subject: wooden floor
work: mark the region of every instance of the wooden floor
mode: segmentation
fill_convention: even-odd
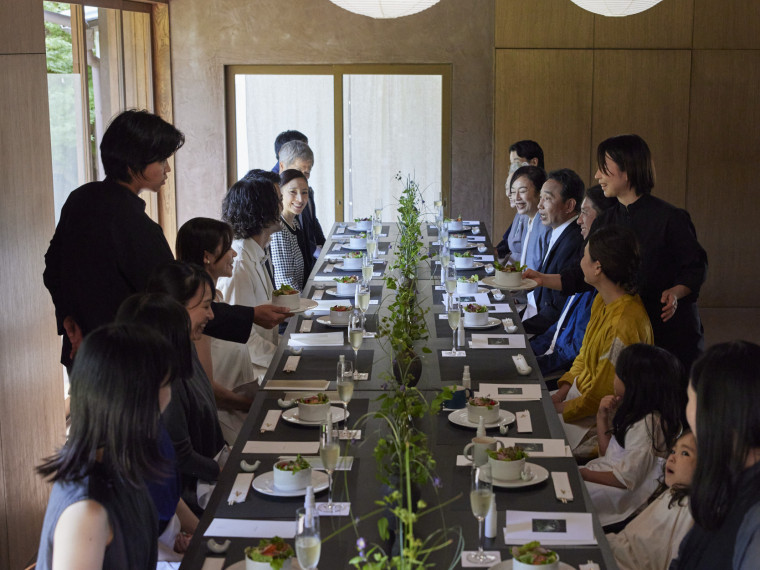
[[[729,309],[723,308],[700,308],[700,314],[705,332],[705,343],[706,347],[722,342],[739,339],[749,341],[760,344],[760,308],[733,308]]]

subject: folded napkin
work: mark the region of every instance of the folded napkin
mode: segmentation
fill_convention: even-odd
[[[340,346],[344,346],[344,336],[343,332],[332,332],[328,333],[295,333],[291,334],[287,344],[292,347],[299,347]]]
[[[244,538],[272,538],[276,536],[288,539],[295,538],[295,521],[255,520],[234,519],[214,518],[203,536],[233,538],[237,537]]]
[[[552,472],[551,475],[553,481],[556,498],[564,503],[571,501],[574,499],[569,480],[568,473],[566,472]]]

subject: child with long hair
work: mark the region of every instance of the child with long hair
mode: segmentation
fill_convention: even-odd
[[[164,477],[168,467],[158,450],[159,418],[171,399],[171,385],[174,374],[169,344],[161,336],[145,327],[133,325],[106,325],[90,333],[81,345],[70,377],[71,411],[71,426],[67,443],[36,470],[54,482],[43,525],[37,561],[38,569],[71,568],[150,569],[156,566],[158,529],[155,509],[143,481]]]
[[[620,352],[615,369],[614,395],[602,398],[597,416],[597,431],[599,443],[599,458],[593,460],[580,470],[602,525],[609,525],[624,520],[642,506],[655,489],[664,457],[672,446],[681,430],[684,405],[681,386],[682,368],[678,360],[665,350],[645,344],[634,344]]]
[[[742,341],[734,341],[713,346],[694,364],[688,389],[687,418],[697,441],[698,458],[691,494],[691,510],[695,523],[693,529],[684,539],[672,568],[678,570],[732,569],[737,570],[757,569],[760,556],[760,345]]]
[[[688,499],[697,460],[696,441],[692,432],[686,431],[679,438],[669,455],[664,468],[664,475],[658,487],[650,499],[647,507],[639,514],[619,533],[606,535],[616,561],[621,570],[667,570],[678,549],[679,544],[693,525],[693,519],[690,512]]]

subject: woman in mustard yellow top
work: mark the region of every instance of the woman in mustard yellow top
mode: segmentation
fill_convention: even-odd
[[[596,415],[601,400],[604,396],[613,394],[613,384],[617,357],[624,347],[636,343],[653,344],[653,334],[649,319],[640,297],[635,294],[635,283],[640,261],[636,239],[632,231],[627,227],[616,225],[601,228],[590,236],[581,263],[585,281],[599,291],[592,306],[590,319],[583,340],[581,349],[570,370],[558,380],[558,390],[552,397],[556,410],[563,415],[564,422],[572,422]]]

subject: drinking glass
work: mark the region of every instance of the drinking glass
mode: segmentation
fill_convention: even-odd
[[[375,219],[379,221],[380,219],[381,221],[383,206],[382,199],[376,199],[374,209]]]
[[[351,401],[355,386],[353,372],[353,368],[350,362],[347,362],[343,375],[337,378],[337,387],[338,395],[344,407],[344,426],[340,438],[348,438],[348,428],[347,421],[348,417],[347,404]]]
[[[448,225],[444,220],[441,225],[439,238],[439,242],[441,245],[441,247],[448,245],[449,235]]]
[[[317,569],[316,568],[320,558],[321,548],[319,517],[317,513],[312,509],[306,509],[302,507],[296,510],[296,533],[295,538],[296,554],[299,565],[305,570]]]
[[[447,313],[449,326],[452,330],[452,353],[456,353],[456,341],[457,331],[461,317],[461,307],[453,295],[449,294],[447,301]]]
[[[354,369],[354,375],[358,375],[358,351],[363,343],[364,329],[364,314],[356,307],[349,318],[348,333],[349,342],[355,354]]]
[[[441,263],[446,265],[442,269],[445,275],[444,280],[444,284],[446,292],[450,295],[456,292],[457,286],[457,273],[456,269],[455,264],[450,262],[448,258],[445,260],[441,259]]]
[[[377,238],[371,234],[371,231],[367,236],[367,243],[366,247],[368,256],[371,260],[375,258],[377,247]]]
[[[340,455],[340,451],[339,442],[333,438],[332,427],[331,422],[325,422],[320,425],[320,441],[319,454],[324,468],[328,475],[328,481],[329,485],[328,492],[328,503],[318,505],[317,509],[322,512],[330,513],[339,509],[332,500],[333,473],[337,465]]]
[[[355,295],[355,306],[358,307],[362,314],[365,314],[368,308],[370,299],[370,286],[368,282],[364,281],[357,284]]]
[[[380,235],[382,231],[382,224],[381,219],[379,215],[377,215],[378,210],[375,210],[376,214],[375,221],[374,219],[373,226],[373,232],[375,236],[378,240],[379,242]]]
[[[373,262],[371,258],[367,252],[362,258],[362,280],[368,283],[371,281],[374,267]]]
[[[491,470],[489,463],[473,468],[471,472],[470,501],[472,513],[478,521],[479,527],[479,543],[477,552],[472,552],[467,555],[467,559],[474,564],[483,565],[495,562],[496,557],[485,553],[483,549],[484,543],[484,531],[483,533],[484,520],[491,506],[491,504],[495,499],[492,487]]]

